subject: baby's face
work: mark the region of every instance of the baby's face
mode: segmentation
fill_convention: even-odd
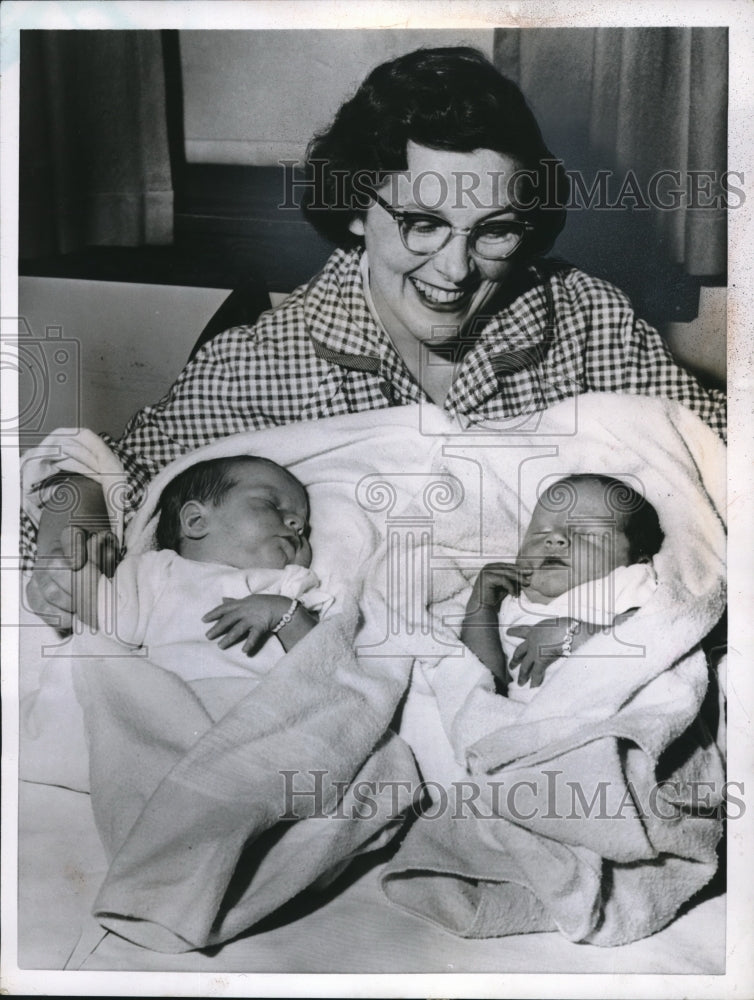
[[[283,468],[263,461],[239,463],[232,473],[236,482],[218,505],[209,508],[208,540],[214,559],[220,563],[241,568],[283,568],[290,564],[309,567],[312,555],[307,535],[309,527],[309,509],[306,491],[299,481]]]
[[[625,515],[611,509],[607,501],[605,484],[592,480],[562,480],[548,488],[536,506],[517,558],[517,565],[531,573],[523,592],[534,600],[541,598],[554,599],[573,587],[607,575],[619,566],[629,565],[630,546],[624,530]]]

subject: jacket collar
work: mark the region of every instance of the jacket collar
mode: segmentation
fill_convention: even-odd
[[[363,251],[358,248],[352,251],[336,250],[329,259],[324,268],[307,286],[304,296],[304,312],[306,325],[315,353],[328,362],[359,371],[378,371],[389,343],[369,310],[363,290],[360,262]]]

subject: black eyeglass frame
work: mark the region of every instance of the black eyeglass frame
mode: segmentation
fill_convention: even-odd
[[[486,224],[483,222],[469,228],[454,227],[449,223],[430,213],[408,212],[396,209],[375,192],[370,192],[371,196],[394,220],[397,224],[400,237],[405,249],[416,256],[428,257],[440,252],[450,241],[456,235],[463,235],[468,237]],[[403,228],[407,217],[431,220],[446,227],[448,231],[445,239],[436,249],[429,251],[420,251],[410,248],[407,243]],[[535,228],[531,223],[521,220],[498,220],[501,222],[521,230],[519,240],[512,250],[503,256],[490,257],[476,249],[475,240],[469,240],[469,246],[470,252],[485,260],[496,262],[507,260],[519,250],[528,232]]]

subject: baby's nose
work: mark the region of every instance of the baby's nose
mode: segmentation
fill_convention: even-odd
[[[545,540],[545,545],[550,548],[562,549],[568,547],[568,538],[564,533],[558,532],[550,532]]]
[[[288,527],[300,534],[303,530],[305,526],[305,519],[301,516],[293,512],[288,512],[284,514],[284,521],[287,527]]]

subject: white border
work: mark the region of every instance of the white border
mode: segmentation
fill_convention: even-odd
[[[438,2],[338,0],[194,0],[190,2],[26,2],[7,0],[0,7],[0,122],[2,129],[0,172],[0,283],[2,317],[17,316],[18,31],[22,28],[380,28],[446,28],[728,25],[730,30],[729,168],[746,171],[751,160],[754,99],[750,68],[754,65],[754,8],[746,0],[659,2],[615,1],[598,6],[587,2]],[[3,670],[2,851],[3,992],[7,994],[102,995],[267,996],[448,997],[632,997],[744,998],[754,996],[754,894],[752,857],[754,805],[729,828],[727,971],[724,976],[562,974],[530,975],[346,975],[31,972],[17,969],[15,936],[17,793],[17,647],[18,595],[12,583],[2,589]],[[754,234],[751,194],[743,207],[730,213],[728,322],[730,422],[729,501],[730,522],[729,579],[731,584],[729,690],[729,779],[754,783],[754,743],[751,718],[752,706],[754,579],[752,556],[754,549],[754,442],[752,410],[754,395],[751,318],[754,313],[751,262]],[[17,550],[18,475],[3,439],[3,566],[12,566]],[[18,409],[14,373],[2,371],[2,405],[6,415]]]

